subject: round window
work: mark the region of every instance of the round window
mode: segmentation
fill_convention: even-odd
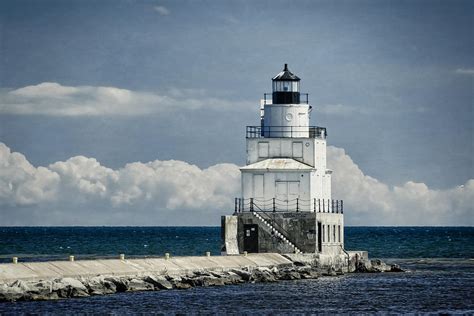
[[[287,121],[291,121],[293,119],[293,115],[291,113],[287,113],[285,118],[286,118]]]

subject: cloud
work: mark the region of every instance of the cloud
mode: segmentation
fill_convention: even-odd
[[[370,110],[365,108],[340,104],[323,104],[321,105],[317,105],[315,109],[319,112],[317,113],[322,113],[330,115],[348,115],[357,113],[358,114],[369,114]]]
[[[455,72],[456,74],[467,75],[473,76],[474,74],[474,68],[459,68],[455,70]]]
[[[161,6],[154,6],[153,9],[158,13],[163,16],[171,14],[170,13],[169,9],[165,8],[167,7]]]
[[[51,82],[45,82],[40,84],[21,88],[14,90],[0,90],[0,114],[37,115],[68,116],[96,116],[103,115],[130,116],[145,115],[170,111],[208,109],[223,109],[235,107],[248,107],[251,103],[239,102],[233,102],[207,95],[205,91],[188,89],[171,89],[162,94],[149,92],[127,90],[115,87],[87,86],[70,87]]]
[[[132,223],[143,225],[215,224],[221,214],[227,213],[232,209],[233,199],[239,189],[240,172],[237,166],[230,164],[218,164],[205,169],[180,161],[154,161],[146,163],[137,162],[128,164],[122,168],[114,170],[101,165],[96,159],[78,156],[43,167],[34,168],[21,153],[12,153],[6,145],[0,142],[0,220],[5,225],[18,223],[26,225],[113,225],[128,225]],[[31,214],[24,218],[17,218],[16,212],[26,206],[30,206]]]
[[[0,221],[5,225],[218,225],[221,214],[231,214],[233,210],[233,198],[240,194],[240,173],[237,165],[231,164],[218,164],[205,169],[180,161],[173,160],[130,163],[116,170],[103,166],[94,158],[78,156],[43,167],[33,167],[22,154],[13,152],[4,144],[0,142]],[[434,190],[421,183],[409,181],[401,186],[391,187],[363,173],[343,149],[328,146],[329,165],[333,170],[333,198],[345,200],[346,223],[350,225],[473,225],[474,180],[467,181],[464,185],[445,190]]]
[[[56,173],[46,168],[42,167],[35,168],[26,160],[25,156],[19,153],[13,152],[4,144],[0,142],[0,205],[3,204],[19,206],[34,205],[41,202],[54,200],[56,197],[56,192],[60,178]]]
[[[315,106],[315,110],[319,113],[334,116],[366,115],[373,115],[383,113],[390,113],[395,108],[397,109],[397,113],[399,114],[402,112],[412,113],[414,112],[419,113],[423,113],[428,111],[429,109],[423,106],[413,106],[409,108],[400,109],[399,107],[393,107],[392,109],[384,105],[372,106],[357,106],[341,104],[321,104]]]
[[[365,175],[346,153],[343,149],[328,146],[328,163],[333,172],[333,198],[343,199],[346,207],[346,221],[353,225],[474,225],[474,219],[473,215],[474,209],[474,179],[470,179],[463,185],[446,190],[432,190],[426,184],[409,181],[402,185],[391,187],[369,176]]]
[[[218,16],[225,22],[231,24],[240,24],[240,20],[233,16],[229,15],[220,15],[222,16]]]

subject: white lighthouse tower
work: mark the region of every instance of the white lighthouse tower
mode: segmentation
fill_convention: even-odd
[[[241,168],[242,194],[236,201],[234,218],[226,217],[223,227],[226,242],[224,246],[226,253],[239,251],[258,252],[318,252],[322,254],[340,254],[343,243],[343,206],[342,201],[331,199],[331,178],[332,170],[328,169],[326,163],[326,128],[309,125],[312,107],[308,103],[308,94],[300,94],[300,78],[293,74],[285,63],[284,69],[273,78],[271,99],[265,94],[262,101],[261,122],[260,126],[247,126],[246,136],[247,156],[246,166]],[[233,233],[232,222],[236,225],[236,245],[232,246]]]
[[[242,200],[245,207],[249,206],[252,198],[255,206],[266,210],[272,206],[274,197],[277,210],[298,211],[314,211],[314,199],[317,199],[316,209],[321,203],[321,208],[328,209],[331,202],[331,171],[326,166],[326,128],[309,126],[309,119],[311,108],[308,102],[308,94],[300,94],[300,78],[290,72],[286,63],[284,69],[272,79],[273,92],[271,101],[264,99],[264,105],[263,124],[259,127],[247,126],[247,166],[241,168],[242,176]]]

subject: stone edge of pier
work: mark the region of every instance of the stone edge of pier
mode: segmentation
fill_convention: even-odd
[[[76,261],[23,262],[0,264],[0,301],[33,300],[44,300],[110,294],[129,291],[145,291],[169,289],[185,289],[198,286],[212,286],[236,284],[250,282],[274,282],[280,280],[315,279],[322,275],[335,276],[350,272],[398,272],[399,266],[388,266],[380,261],[369,261],[366,251],[347,252],[345,256],[327,257],[316,254],[289,254],[265,253],[228,256],[199,256],[160,258],[80,260]]]
[[[123,260],[117,259],[101,259],[69,261],[20,262],[16,264],[12,263],[6,263],[0,264],[0,285],[17,280],[32,281],[69,277],[71,278],[99,276],[133,276],[151,273],[162,275],[177,275],[193,271],[207,270],[212,271],[224,271],[229,269],[249,267],[263,267],[285,265],[291,265],[292,261],[279,254],[273,253],[267,253],[263,254],[253,254],[233,256],[186,256],[172,257],[168,259],[162,258],[150,258],[128,259]]]

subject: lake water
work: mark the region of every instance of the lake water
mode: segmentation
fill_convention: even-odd
[[[127,313],[236,313],[255,314],[332,313],[474,313],[474,227],[346,227],[345,232],[346,250],[368,250],[370,258],[379,258],[398,263],[411,272],[403,273],[361,274],[350,274],[339,277],[322,277],[316,280],[285,281],[268,284],[248,284],[211,288],[194,288],[190,290],[178,290],[150,292],[122,293],[108,296],[41,302],[0,303],[0,314],[35,313],[63,314],[67,312],[100,313],[122,314]],[[136,257],[159,256],[167,252],[177,255],[203,255],[207,250],[218,256],[220,247],[220,233],[218,227],[25,227],[4,228],[0,229],[0,260],[7,263],[14,255],[25,261],[66,259],[72,253],[78,258],[117,257],[121,253]]]

